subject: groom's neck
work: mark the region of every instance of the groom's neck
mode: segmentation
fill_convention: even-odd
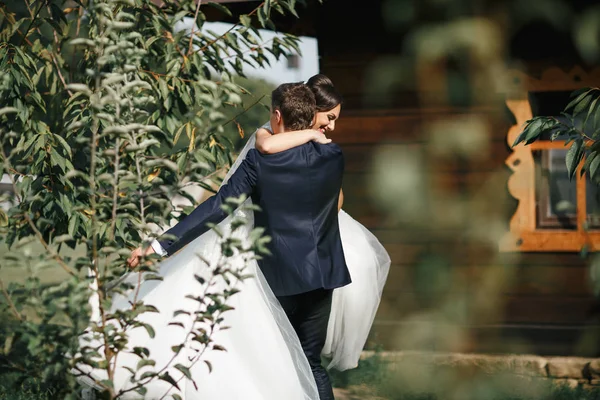
[[[283,123],[273,125],[271,126],[273,134],[276,134],[288,132],[292,132],[294,130],[288,129],[287,129],[284,122],[281,122]]]
[[[277,124],[276,126],[272,127],[273,129],[273,133],[276,134],[287,132],[289,132],[288,128],[287,130],[284,124],[283,123],[281,124]]]

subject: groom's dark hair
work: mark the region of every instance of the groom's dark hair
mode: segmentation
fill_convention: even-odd
[[[297,83],[288,83],[282,84],[272,91],[272,111],[279,110],[281,114],[285,128],[290,131],[307,129],[312,126],[316,109],[316,101],[313,93],[308,86],[301,82]]]

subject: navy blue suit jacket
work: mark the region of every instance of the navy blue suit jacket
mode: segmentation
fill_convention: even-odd
[[[166,233],[175,236],[176,240],[158,239],[168,254],[172,254],[208,230],[207,223],[219,223],[228,215],[220,208],[226,198],[247,194],[263,210],[255,213],[255,224],[265,228],[267,233],[272,239],[268,246],[273,255],[265,255],[258,263],[275,296],[285,296],[308,292],[317,289],[332,289],[349,284],[351,280],[344,257],[338,225],[338,197],[341,189],[344,166],[343,152],[336,144],[324,145],[310,142],[301,146],[272,155],[264,155],[252,148],[226,185],[222,186],[218,193],[201,204],[190,214]]]

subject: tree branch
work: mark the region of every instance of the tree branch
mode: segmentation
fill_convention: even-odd
[[[238,22],[233,25],[224,33],[218,37],[210,41],[201,48],[198,50],[193,53],[201,52],[205,51],[207,49],[215,43],[223,38],[234,29],[239,26],[239,22]],[[265,3],[263,2],[248,14],[246,15],[250,16],[254,15]]]
[[[187,58],[187,56],[191,55],[192,51],[194,32],[195,27],[196,29],[196,23],[201,3],[201,0],[197,0],[197,6],[195,11],[194,20],[189,41],[188,50],[186,56]]]
[[[0,281],[0,289],[2,292],[11,310],[17,319],[21,322],[23,321],[23,318],[18,311],[16,307],[12,301],[8,292],[5,287],[3,282],[1,278]]]
[[[9,15],[11,14],[6,14],[3,8],[4,7],[0,7],[0,11],[4,17],[10,24],[14,24],[16,21]],[[33,45],[29,39],[19,30],[21,29],[17,29],[17,32],[22,36],[22,40],[26,40],[24,41],[30,46],[32,46]]]
[[[145,381],[141,381],[136,385],[130,388],[120,391],[118,395],[121,396],[126,393],[133,391],[143,386],[148,383],[153,379],[154,379],[169,368],[179,353],[180,352],[174,352],[174,354],[158,372],[156,372],[156,376],[149,377],[145,378]],[[205,298],[208,290],[213,284],[215,280],[215,275],[207,282],[205,284],[203,293],[201,294],[202,298]],[[183,341],[182,346],[188,341],[190,336],[194,332],[195,320],[192,324]],[[192,315],[197,315],[200,311],[203,304],[201,303],[197,311]],[[222,263],[223,255],[221,254],[218,264]],[[160,399],[164,398],[172,388],[169,388],[166,393]],[[211,327],[211,331],[209,335],[209,340],[213,333],[213,327]],[[207,344],[202,351],[203,352],[206,350]],[[179,351],[180,351],[184,348],[182,347]]]
[[[29,32],[34,23],[38,17],[41,10],[44,6],[45,5],[47,0],[43,0],[35,15],[33,16],[31,21],[27,29],[23,35],[23,37],[19,45],[20,46],[22,46],[24,39],[26,39],[29,34]],[[29,10],[29,4],[27,0],[24,1],[27,5],[27,6]]]
[[[65,80],[60,69],[56,55],[54,51],[50,53],[51,57],[56,67],[56,70],[61,81],[66,90],[67,85]],[[54,42],[58,50],[58,37],[56,31],[53,27]],[[28,2],[25,0],[26,5],[31,17],[34,18],[33,12],[30,7]],[[39,27],[36,27],[37,32],[42,35],[41,31],[40,31]],[[73,93],[67,89],[70,96],[73,96]],[[48,13],[51,14],[48,5],[47,7]],[[79,26],[77,30],[79,32]],[[32,45],[29,41],[27,42]],[[77,33],[76,37],[79,34]],[[39,14],[39,9],[38,12]]]
[[[548,117],[553,120],[554,120],[561,125],[572,130],[576,132],[585,138],[593,142],[596,142],[596,140],[590,137],[584,132],[575,128],[574,126],[570,126],[557,119],[556,117]]]

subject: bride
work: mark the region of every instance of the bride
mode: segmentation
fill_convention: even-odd
[[[137,328],[128,332],[127,350],[120,353],[116,362],[113,381],[115,393],[133,388],[130,378],[140,358],[132,352],[135,347],[147,347],[155,363],[154,371],[164,368],[177,383],[177,387],[163,380],[154,380],[147,384],[144,399],[158,399],[178,395],[183,399],[248,400],[319,400],[314,378],[297,336],[278,301],[272,292],[254,259],[233,258],[233,264],[252,278],[227,282],[221,279],[211,290],[234,288],[240,291],[227,300],[227,305],[234,308],[222,315],[222,324],[232,328],[215,332],[211,339],[227,351],[210,350],[199,358],[193,344],[187,346],[175,356],[170,347],[186,341],[185,331],[194,323],[181,312],[176,319],[180,326],[171,324],[176,310],[190,310],[199,307],[188,295],[199,295],[205,288],[194,277],[198,275],[209,281],[211,276],[206,264],[214,265],[221,254],[219,238],[214,231],[209,231],[160,264],[159,269],[162,281],[138,281],[138,274],[131,274],[126,278],[133,287],[125,296],[115,295],[111,311],[128,308],[132,299],[143,300],[144,304],[156,307],[161,312],[141,314],[138,319],[154,327],[155,335],[152,339],[144,328]],[[342,370],[356,367],[376,313],[390,265],[390,258],[375,236],[341,209],[339,210],[339,225],[343,248],[352,283],[334,290],[326,342],[322,355],[329,360],[327,367]],[[306,82],[315,95],[317,106],[315,122],[311,130],[272,134],[268,124],[259,129],[249,140],[224,180],[225,184],[252,147],[263,153],[277,153],[313,140],[325,141],[324,133],[333,131],[341,110],[341,98],[328,77],[318,74]],[[235,213],[248,219],[251,225],[235,230],[235,235],[242,240],[249,235],[253,221],[253,212],[239,208]],[[81,367],[82,372],[100,380],[107,379],[105,371]],[[82,346],[99,345],[97,340],[89,335],[82,336]],[[190,366],[190,373],[194,380],[185,379],[186,372],[173,367],[179,363]],[[218,225],[226,233],[232,224],[230,216]],[[78,379],[85,384],[100,389],[83,374]],[[120,398],[140,398],[133,392],[128,392]],[[340,208],[344,198],[340,193]]]

